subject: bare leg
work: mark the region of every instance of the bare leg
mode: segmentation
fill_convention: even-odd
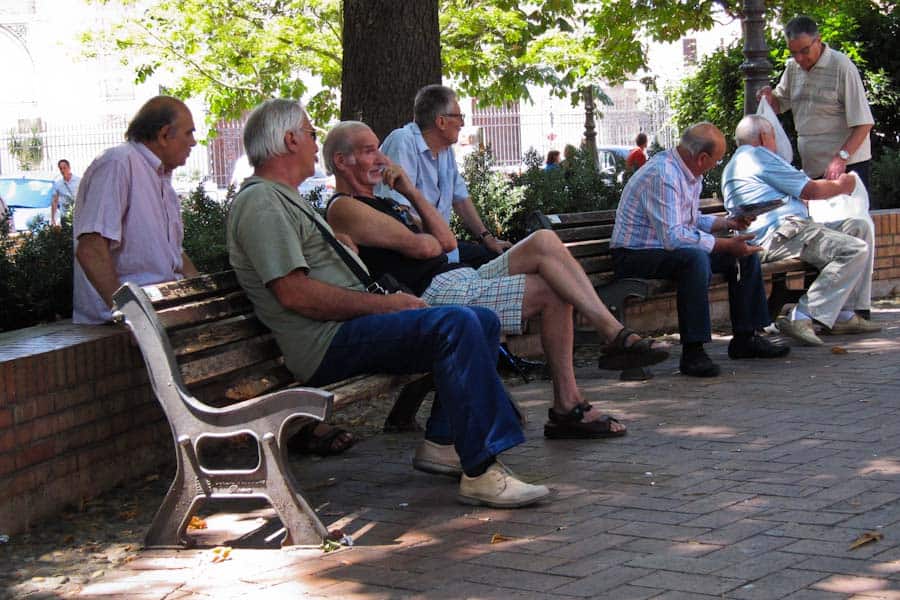
[[[576,406],[584,402],[576,381],[573,364],[573,346],[574,330],[572,305],[564,301],[553,291],[542,277],[537,275],[527,275],[522,311],[525,319],[540,314],[542,319],[541,328],[541,340],[544,352],[553,377],[554,410],[562,414],[567,414]],[[600,419],[603,415],[595,406],[584,415],[583,421],[588,422]],[[625,430],[625,425],[611,421],[610,426],[611,432]]]
[[[613,339],[623,326],[610,312],[597,295],[590,281],[582,268],[554,233],[546,230],[541,230],[532,234],[509,249],[509,274],[531,274],[540,275],[552,291],[564,302],[575,307],[591,324],[602,337],[608,341]]]

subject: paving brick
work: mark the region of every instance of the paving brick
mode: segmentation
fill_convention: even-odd
[[[769,600],[783,597],[813,584],[826,578],[829,574],[819,572],[785,569],[739,587],[729,592],[728,597],[740,600]]]
[[[743,583],[743,580],[710,575],[703,575],[692,573],[675,572],[666,570],[656,572],[641,578],[632,581],[632,585],[657,588],[663,590],[672,590],[688,592],[695,592],[708,595],[723,595]]]

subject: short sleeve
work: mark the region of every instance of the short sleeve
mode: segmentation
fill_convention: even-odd
[[[256,201],[242,207],[245,214],[237,220],[234,232],[236,242],[240,247],[262,282],[267,285],[274,280],[285,276],[297,269],[308,270],[308,264],[303,252],[301,239],[306,231],[297,236],[297,228],[303,228],[303,223],[291,218],[283,208],[279,199],[269,198],[256,198]]]

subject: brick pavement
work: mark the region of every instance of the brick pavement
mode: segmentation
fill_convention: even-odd
[[[210,517],[205,537],[237,547],[227,562],[212,564],[209,549],[148,552],[64,597],[157,599],[254,598],[458,598],[763,599],[900,598],[900,328],[900,309],[883,309],[874,315],[886,328],[880,335],[827,338],[826,348],[795,347],[788,359],[771,361],[729,361],[723,338],[709,345],[710,354],[723,365],[723,376],[710,380],[687,379],[677,374],[677,356],[655,369],[656,378],[640,384],[599,377],[594,369],[579,369],[586,398],[626,421],[631,431],[625,438],[598,442],[546,441],[540,436],[550,385],[542,381],[511,390],[528,414],[528,442],[503,457],[524,479],[548,484],[557,490],[557,499],[534,508],[506,511],[467,507],[454,502],[455,482],[413,471],[408,464],[418,435],[379,435],[354,447],[344,457],[297,462],[301,481],[326,524],[354,535],[354,547],[327,554],[311,548],[274,549],[253,532],[270,512],[263,509],[247,518],[220,512]],[[880,531],[884,539],[850,551],[851,541],[865,531]],[[505,541],[490,543],[496,533]],[[847,354],[831,353],[839,345]]]

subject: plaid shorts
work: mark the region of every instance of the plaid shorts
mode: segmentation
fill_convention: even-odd
[[[488,308],[494,311],[500,319],[503,332],[509,334],[519,334],[523,332],[522,307],[524,297],[526,276],[522,274],[509,276],[508,253],[503,253],[498,257],[483,265],[477,270],[465,267],[436,275],[421,297],[425,301],[432,306],[453,305],[467,305]]]

